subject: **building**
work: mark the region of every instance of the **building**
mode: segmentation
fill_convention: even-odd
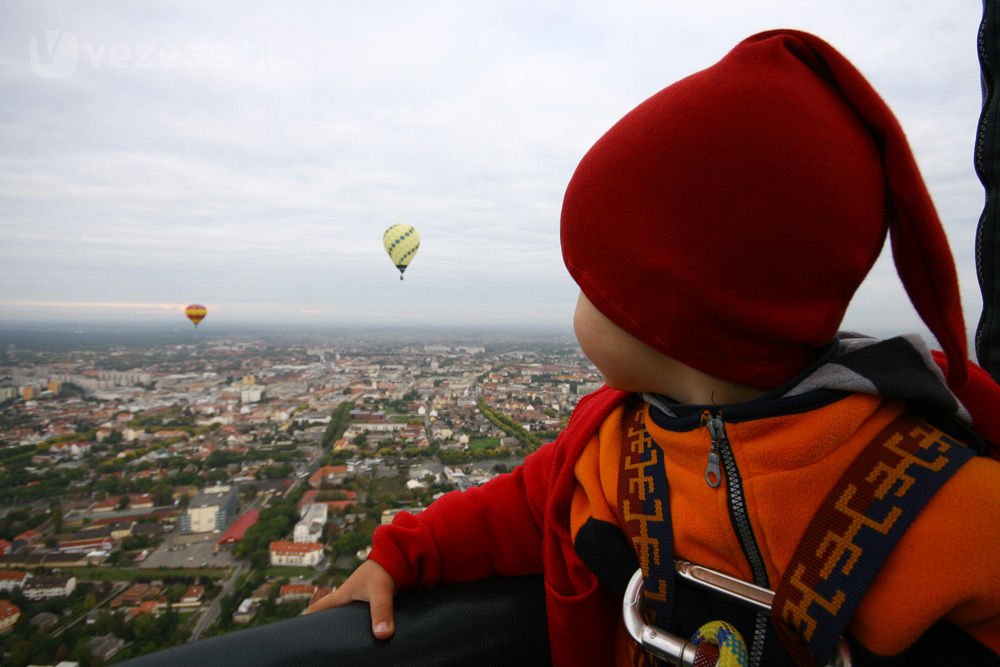
[[[87,567],[93,565],[100,565],[106,558],[107,554],[74,554],[24,551],[10,555],[0,557],[0,569],[19,569],[56,568]]]
[[[251,599],[259,603],[264,601],[268,598],[273,587],[273,583],[265,581],[254,590],[249,599]]]
[[[108,525],[110,533],[110,537],[115,540],[121,540],[132,535],[132,531],[136,521],[131,520],[115,521]]]
[[[153,378],[151,374],[133,370],[134,371],[99,371],[97,380],[105,385],[101,388],[108,388],[118,386],[148,385],[152,382]]]
[[[241,516],[230,526],[218,541],[216,545],[216,551],[223,547],[230,546],[240,541],[250,527],[257,523],[260,513],[260,509],[253,509]]]
[[[247,624],[251,622],[256,614],[258,609],[257,603],[252,598],[247,598],[241,602],[237,610],[233,614],[233,621],[240,624]]]
[[[11,570],[13,571],[0,571],[0,591],[9,591],[20,590],[30,575],[27,572]]]
[[[330,490],[344,496],[345,500],[336,500],[318,501],[325,505],[326,505],[329,511],[339,511],[344,510],[353,506],[357,503],[357,492],[352,490],[340,489],[332,489]]]
[[[47,630],[56,627],[59,623],[59,616],[54,613],[43,611],[34,615],[29,621],[29,627],[35,630]]]
[[[30,600],[41,600],[68,596],[76,589],[76,577],[68,575],[37,575],[26,581],[22,588],[24,597]]]
[[[62,443],[55,443],[50,448],[50,453],[57,453],[75,459],[80,459],[89,452],[92,445],[90,442],[66,442]]]
[[[114,539],[112,535],[112,527],[113,523],[86,529],[73,534],[69,539],[58,541],[58,550],[62,553],[72,554],[77,553],[85,554],[95,550],[110,551],[114,546]]]
[[[308,483],[310,487],[317,489],[325,484],[332,485],[336,485],[342,482],[348,473],[347,466],[339,465],[337,466],[324,466],[317,469],[309,479]]]
[[[15,549],[34,544],[40,541],[42,537],[42,533],[40,531],[33,529],[29,529],[14,537],[13,542]]]
[[[182,500],[185,496],[189,499],[194,498],[199,492],[199,487],[192,485],[182,485],[173,487],[172,497],[174,501],[178,502]]]
[[[402,508],[390,509],[382,511],[380,522],[381,525],[387,525],[391,524],[396,515],[400,512],[407,512],[411,514],[418,514],[425,508],[419,507],[406,507]]]
[[[129,507],[132,509],[148,509],[154,507],[154,498],[151,494],[146,493],[142,494],[129,494]]]
[[[131,528],[131,535],[152,538],[156,538],[160,536],[163,531],[162,527],[158,522],[152,521],[145,521],[147,522],[137,523]]]
[[[270,561],[272,565],[309,566],[316,566],[323,559],[323,546],[319,543],[301,543],[282,541],[270,542]]]
[[[260,403],[265,397],[266,393],[264,388],[258,387],[249,387],[241,391],[240,398],[241,403],[245,404]]]
[[[235,487],[229,486],[207,487],[192,500],[181,518],[180,524],[182,533],[200,533],[225,530],[236,515],[238,508],[238,495]]]
[[[161,586],[142,583],[135,583],[114,598],[109,605],[111,609],[116,609],[123,606],[130,607],[138,606],[144,602],[154,599],[159,596],[162,590]]]
[[[98,502],[91,506],[91,512],[111,512],[116,510],[121,500],[121,496],[111,496],[103,500]]]
[[[201,605],[204,594],[204,587],[199,585],[190,585],[178,602],[174,604],[174,608],[185,609],[195,608]]]
[[[159,614],[161,610],[166,608],[167,604],[165,597],[162,601],[152,600],[143,601],[137,606],[128,608],[125,613],[125,618],[130,621],[143,614],[149,614],[155,616]]]
[[[5,634],[11,631],[20,618],[21,611],[19,607],[9,601],[0,599],[0,634]]]
[[[300,521],[295,525],[293,533],[293,540],[297,543],[301,543],[320,542],[322,537],[323,529],[328,519],[328,507],[324,504],[320,503],[309,505],[306,509],[304,514]]]
[[[313,598],[317,589],[316,585],[310,584],[287,584],[280,587],[277,601],[281,603],[298,600],[309,600]]]
[[[100,659],[102,662],[106,662],[116,655],[125,645],[125,641],[112,634],[107,635],[95,638],[86,643],[87,650],[92,657]]]

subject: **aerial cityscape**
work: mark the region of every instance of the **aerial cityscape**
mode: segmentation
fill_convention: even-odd
[[[561,429],[579,398],[599,386],[600,377],[568,333],[330,332],[105,331],[99,328],[50,326],[43,331],[0,331],[0,663],[7,665],[106,665],[175,645],[299,615],[309,603],[333,589],[366,557],[374,528],[403,510],[417,513],[440,494],[480,484],[512,468]]]

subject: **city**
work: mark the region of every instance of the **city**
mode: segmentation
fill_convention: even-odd
[[[310,602],[332,590],[366,557],[374,529],[401,511],[418,512],[442,493],[481,484],[508,470],[561,429],[579,398],[599,386],[600,377],[569,334],[430,334],[200,332],[196,335],[130,336],[80,332],[4,337],[0,364],[0,663],[12,665],[106,665],[178,644],[299,615]]]

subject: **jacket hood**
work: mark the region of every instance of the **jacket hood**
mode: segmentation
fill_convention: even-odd
[[[905,401],[928,413],[958,424],[964,430],[972,427],[971,414],[949,387],[942,369],[921,337],[915,333],[886,339],[880,339],[852,332],[842,332],[815,363],[787,382],[757,399],[734,407],[729,411],[748,415],[758,413],[762,416],[778,404],[799,403],[820,396],[832,399],[840,394],[859,393],[880,396],[888,399]],[[662,395],[644,394],[643,399],[669,417],[678,417],[709,406],[683,406]]]

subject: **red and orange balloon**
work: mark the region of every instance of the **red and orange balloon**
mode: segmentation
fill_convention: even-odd
[[[185,313],[188,319],[192,321],[196,327],[204,319],[207,314],[207,310],[204,305],[196,304],[191,304],[185,309]]]

